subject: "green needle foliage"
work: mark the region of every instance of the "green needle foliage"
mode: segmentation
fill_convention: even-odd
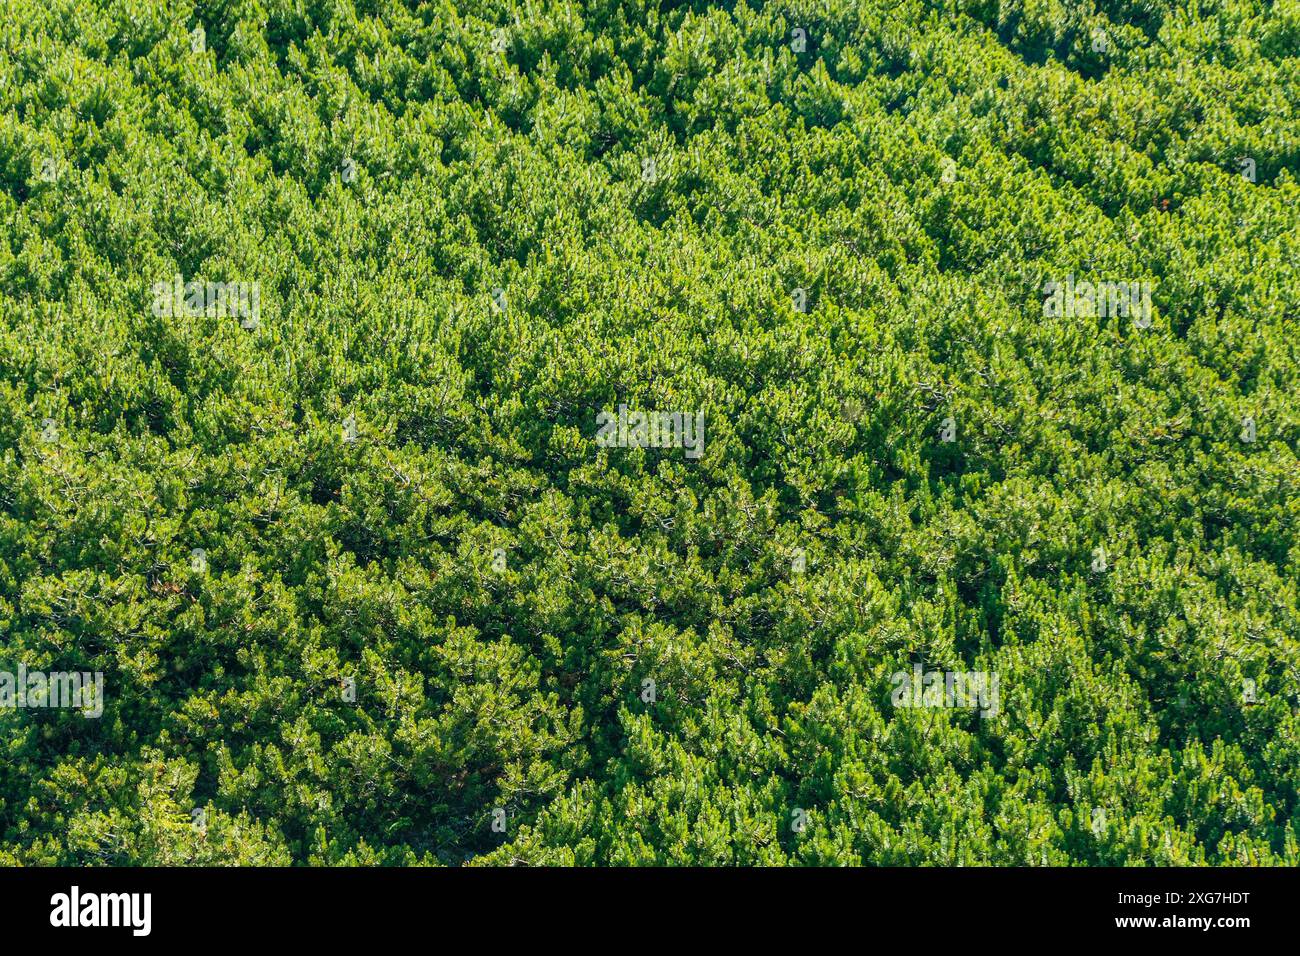
[[[0,706],[0,864],[659,864],[1122,865],[1300,864],[1300,184],[1300,1],[1289,0],[751,0],[747,3],[587,0],[15,0],[0,28],[0,670],[102,673],[102,716],[67,707]],[[896,680],[915,672],[996,677],[997,708],[897,705]],[[598,416],[621,409],[702,421],[698,458],[676,443],[598,442]],[[1048,288],[1106,284],[1143,289],[1132,308],[1049,308]]]

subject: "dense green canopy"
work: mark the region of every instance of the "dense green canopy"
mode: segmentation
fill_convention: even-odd
[[[102,672],[102,717],[67,708],[0,707],[0,863],[1300,864],[1300,344],[1300,0],[806,0],[662,4],[636,0],[16,0],[0,32],[0,670]],[[620,409],[702,417],[702,453],[597,440],[598,416]],[[896,674],[995,676],[999,707],[896,706]],[[1098,288],[1098,308],[1052,308],[1048,287]],[[1106,282],[1148,293],[1149,310],[1106,307]],[[236,308],[185,283],[226,283],[247,293]]]

